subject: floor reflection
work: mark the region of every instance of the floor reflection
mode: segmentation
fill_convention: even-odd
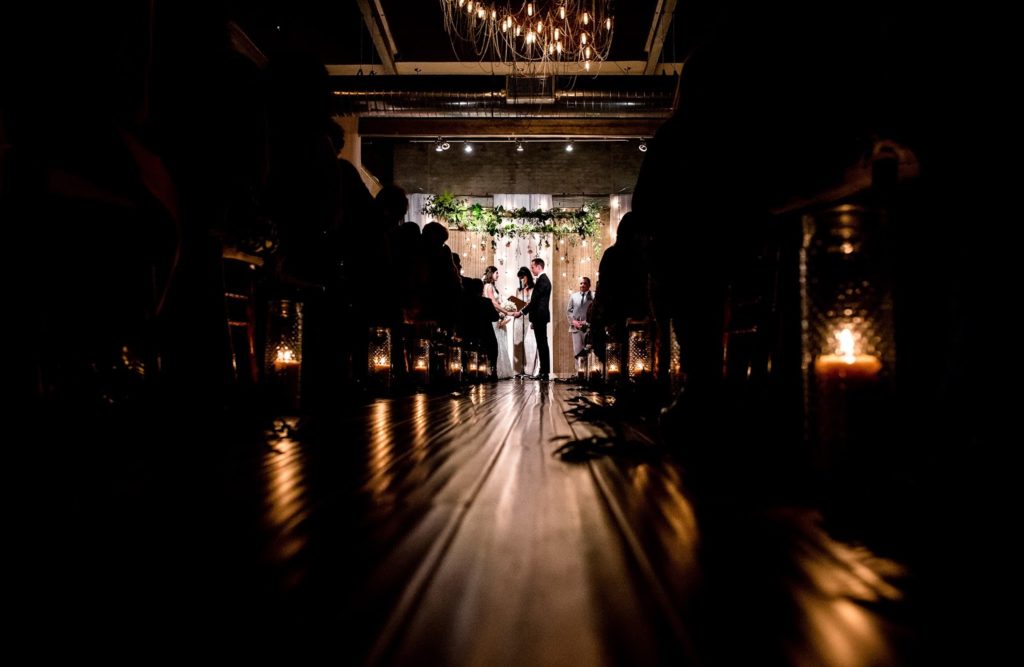
[[[389,497],[389,490],[393,481],[392,468],[395,456],[395,445],[392,427],[391,405],[389,400],[377,400],[370,408],[368,419],[368,478],[364,488],[369,491],[375,501],[380,502]]]
[[[274,441],[264,456],[266,521],[276,534],[272,544],[272,556],[275,560],[284,561],[293,557],[306,545],[307,537],[300,527],[303,520],[308,514],[306,481],[303,466],[303,457],[300,443],[288,435],[284,435]],[[285,432],[294,427],[293,423],[286,425]]]

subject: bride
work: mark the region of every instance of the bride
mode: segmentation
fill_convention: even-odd
[[[528,333],[531,327],[527,317],[519,317],[512,320],[513,371],[518,375],[536,375],[537,369],[536,338]],[[532,273],[525,265],[517,273],[519,287],[516,292],[516,296],[523,301],[529,302],[532,295],[534,284]]]
[[[508,311],[504,309],[502,300],[497,287],[497,281],[499,277],[499,270],[494,266],[488,266],[483,274],[484,290],[484,296],[491,300],[501,319],[497,322],[492,322],[497,340],[498,346],[498,353],[496,363],[496,375],[498,379],[506,379],[512,377],[513,373],[508,353],[508,342],[506,330],[506,326],[513,318],[506,317]]]

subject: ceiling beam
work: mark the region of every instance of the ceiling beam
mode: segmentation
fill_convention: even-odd
[[[454,137],[543,138],[559,139],[573,137],[642,138],[652,137],[665,119],[622,119],[538,118],[504,119],[388,118],[359,118],[359,134],[363,137],[418,138]]]
[[[379,57],[385,74],[397,74],[395,63],[395,56],[397,49],[392,36],[384,13],[379,0],[357,0],[365,24],[370,34]]]
[[[397,75],[498,75],[503,76],[522,72],[524,68],[522,64],[474,61],[466,62],[457,61],[445,62],[403,62],[394,63]],[[595,64],[588,76],[605,75],[620,76],[636,75],[644,70],[646,62],[642,60],[635,61],[606,61]],[[353,64],[331,64],[326,66],[331,76],[354,76],[366,69],[365,65]],[[578,63],[562,63],[555,73],[565,76],[575,76],[581,74]],[[675,74],[681,71],[683,63],[661,63],[668,74]],[[378,70],[375,74],[384,74]],[[370,71],[375,71],[371,66]]]
[[[648,54],[648,59],[643,74],[655,74],[659,63],[667,34],[672,22],[677,0],[659,0],[653,16],[652,22],[645,49]]]

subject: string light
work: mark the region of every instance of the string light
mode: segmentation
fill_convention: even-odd
[[[508,0],[489,3],[460,0],[439,0],[443,12],[445,29],[449,35],[471,44],[477,57],[510,64],[525,65],[534,73],[565,73],[565,66],[575,63],[577,70],[589,71],[592,64],[603,62],[609,55],[614,31],[611,0],[564,0],[521,3]]]

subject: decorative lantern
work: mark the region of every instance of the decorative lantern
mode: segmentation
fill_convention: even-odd
[[[283,404],[291,408],[298,409],[301,385],[302,344],[303,330],[302,321],[303,303],[292,299],[270,300],[269,306],[265,352],[265,372],[275,392],[281,396]]]
[[[669,343],[670,347],[669,358],[669,376],[670,386],[673,394],[678,393],[682,388],[683,380],[683,376],[681,360],[681,349],[676,334],[675,325],[675,321],[671,319],[669,330]]]
[[[610,327],[606,329],[605,360],[605,381],[609,384],[614,384],[619,381],[622,376],[622,346],[616,335],[615,331]]]
[[[414,341],[411,351],[409,365],[411,376],[416,384],[425,385],[429,383],[430,373],[431,351],[431,345],[429,340],[425,338],[421,338]]]
[[[460,339],[456,337],[452,339],[451,343],[448,347],[447,368],[447,377],[453,383],[460,383],[462,379],[463,367],[463,352]]]
[[[474,381],[478,379],[478,375],[479,357],[478,352],[474,350],[470,350],[467,356],[466,373],[467,377],[470,381]]]
[[[369,380],[378,387],[386,389],[390,386],[392,363],[392,347],[391,330],[387,327],[370,327],[367,351],[368,375]]]
[[[432,331],[430,343],[430,373],[435,382],[443,381],[449,374],[448,370],[449,348],[447,332],[442,328],[436,328]]]
[[[852,451],[847,445],[854,443],[876,442],[884,424],[895,360],[891,287],[888,270],[888,258],[884,241],[883,217],[879,211],[851,205],[842,205],[803,216],[804,239],[800,260],[800,279],[803,318],[802,329],[804,388],[810,439],[818,443],[819,463],[829,469]]]
[[[602,377],[603,365],[601,361],[594,350],[592,348],[588,353],[586,361],[587,369],[587,376],[589,384],[596,385],[600,383]]]
[[[476,379],[481,381],[486,380],[489,374],[490,368],[489,364],[490,360],[486,352],[480,351],[478,354],[478,362],[476,374]]]
[[[630,380],[637,381],[651,378],[653,367],[652,360],[650,335],[648,329],[648,324],[646,320],[630,321],[627,326],[628,336],[628,352],[627,367]]]

